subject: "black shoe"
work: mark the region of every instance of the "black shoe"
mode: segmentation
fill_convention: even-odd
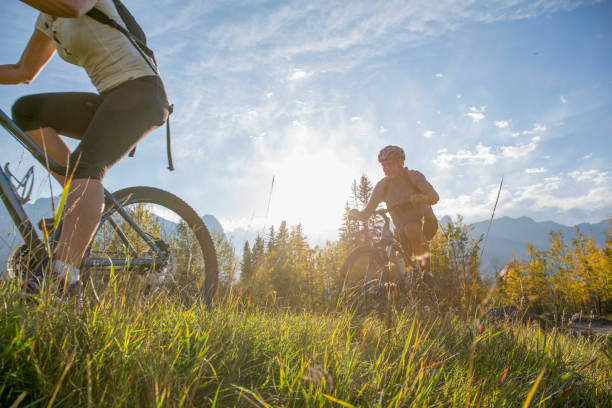
[[[44,285],[44,281],[45,277],[49,272],[50,267],[50,263],[48,258],[46,258],[31,270],[25,273],[22,277],[23,281],[23,285],[27,291],[35,293],[40,293]]]

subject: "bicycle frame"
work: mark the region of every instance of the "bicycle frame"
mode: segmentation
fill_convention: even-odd
[[[388,213],[396,207],[381,209],[373,212],[373,215],[377,215],[383,218],[384,222],[380,236],[370,241],[369,245],[376,250],[380,252],[385,263],[384,274],[382,277],[383,282],[387,281],[393,267],[393,262],[397,262],[401,259],[405,265],[412,265],[420,270],[419,264],[407,256],[401,244],[396,238],[390,227],[390,219]],[[400,259],[396,259],[399,255]],[[394,254],[395,250],[398,253]]]
[[[24,241],[29,247],[34,249],[33,253],[38,261],[42,261],[46,251],[42,241],[24,209],[19,196],[14,189],[6,172],[0,166],[0,197]],[[55,162],[26,134],[0,109],[0,125],[5,129],[27,150],[36,158],[39,163],[49,171],[59,174],[66,174],[66,168]],[[104,188],[104,195],[106,202],[110,202],[115,209],[161,259],[165,256],[154,240],[141,229],[127,212],[110,192]],[[129,263],[125,258],[91,258],[83,259],[82,265],[92,267],[119,267]],[[133,258],[129,260],[130,265],[150,265],[155,263],[156,256],[149,258]],[[128,248],[133,248],[125,234],[120,230],[116,224],[113,224],[120,238]],[[100,225],[111,215],[107,210]],[[55,239],[60,238],[54,235]]]

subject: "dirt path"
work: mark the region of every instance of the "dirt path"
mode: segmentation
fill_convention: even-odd
[[[612,321],[604,319],[596,319],[589,321],[583,321],[575,322],[569,325],[569,328],[581,334],[586,335],[595,335],[612,336]]]

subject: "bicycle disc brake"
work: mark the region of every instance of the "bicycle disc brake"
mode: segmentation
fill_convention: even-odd
[[[24,204],[29,201],[32,192],[34,181],[34,166],[31,166],[20,181],[10,170],[9,167],[9,163],[7,162],[4,167],[4,170],[8,177],[12,188],[16,195],[18,196],[20,204]]]
[[[150,255],[152,259],[155,258],[154,269],[147,268],[144,274],[144,279],[150,284],[154,286],[160,286],[169,283],[174,280],[174,273],[176,269],[176,264],[171,255],[170,247],[164,240],[151,236],[154,240],[154,242],[160,250],[161,256],[156,256],[159,254],[149,250],[146,255]]]

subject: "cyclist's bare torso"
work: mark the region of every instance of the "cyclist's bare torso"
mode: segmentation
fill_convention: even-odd
[[[364,213],[370,213],[374,211],[378,205],[382,202],[386,203],[387,208],[394,208],[391,212],[391,216],[396,227],[400,227],[411,222],[419,222],[426,214],[429,210],[429,206],[435,204],[439,199],[436,191],[426,179],[423,174],[415,170],[410,170],[404,167],[398,177],[390,178],[386,177],[382,179],[376,184],[369,202],[364,210]],[[420,203],[414,202],[415,195],[422,195],[423,197]]]

